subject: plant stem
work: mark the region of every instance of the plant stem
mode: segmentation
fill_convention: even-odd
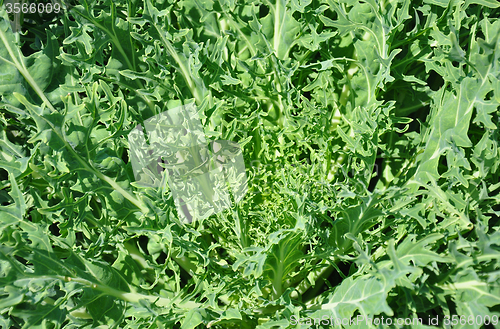
[[[61,276],[57,275],[54,278],[66,281],[73,281],[81,284],[88,287],[102,292],[106,294],[123,300],[129,302],[133,303],[138,304],[141,299],[144,299],[161,307],[170,307],[171,305],[175,305],[181,308],[186,309],[190,309],[197,308],[201,306],[201,304],[194,302],[189,301],[185,302],[181,302],[166,298],[157,296],[146,295],[138,293],[133,293],[121,291],[100,283],[98,284],[82,278],[74,278]]]
[[[317,269],[310,274],[311,280],[307,279],[307,278],[303,279],[302,281],[295,289],[291,294],[291,298],[297,298],[305,293],[308,289],[312,287],[311,281],[316,285],[316,282],[320,279],[328,276],[333,271],[333,267],[330,265],[326,259],[324,259],[316,265],[318,266],[324,266],[318,269]]]
[[[3,30],[0,27],[0,38],[3,42],[13,62],[11,62],[1,56],[0,59],[13,64],[33,89],[46,105],[52,112],[56,112],[56,110],[50,102],[34,79],[29,72],[25,66],[22,56],[17,57],[14,53],[13,49],[12,49],[8,40]]]

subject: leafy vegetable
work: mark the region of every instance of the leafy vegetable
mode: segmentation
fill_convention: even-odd
[[[379,327],[375,319],[394,318],[389,327],[408,327],[395,319],[421,319],[416,328],[440,327],[467,328],[497,327],[500,314],[500,210],[499,206],[500,2],[487,0],[351,1],[324,0],[228,1],[84,0],[58,14],[23,13],[21,32],[13,32],[4,1],[0,1],[0,229],[0,326],[7,328],[307,328],[327,326],[324,321],[372,318],[373,322],[341,322],[341,327]],[[142,164],[151,181],[138,179],[132,161],[143,156],[131,142],[136,134],[150,144],[151,156],[166,145],[145,138],[139,131],[171,109],[193,108],[202,124],[196,136],[227,168],[237,152],[247,167],[225,172],[234,193],[220,212],[208,209],[189,224],[178,211],[181,199],[171,178],[175,170],[187,174],[204,172],[197,165],[182,169],[162,162]],[[223,153],[212,147],[224,140]],[[216,188],[213,196],[226,196]],[[182,142],[169,145],[181,149]]]

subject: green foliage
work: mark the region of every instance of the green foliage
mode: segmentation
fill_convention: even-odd
[[[500,41],[500,4],[496,1],[435,0],[355,1],[315,0],[238,1],[102,0],[82,2],[58,15],[25,14],[20,33],[14,33],[1,0],[0,19],[0,328],[315,328],[314,318],[421,318],[424,323],[415,328],[430,328],[429,318],[439,317],[439,327],[446,327],[446,316],[500,316],[500,173],[499,169]],[[128,136],[135,127],[155,115],[183,104],[196,104],[207,141],[226,140],[240,143],[249,179],[247,196],[232,208],[187,225],[179,219],[164,170],[161,184],[148,186],[135,182]],[[453,328],[482,328],[481,324],[468,322]],[[343,327],[378,327],[374,324],[359,323]]]

